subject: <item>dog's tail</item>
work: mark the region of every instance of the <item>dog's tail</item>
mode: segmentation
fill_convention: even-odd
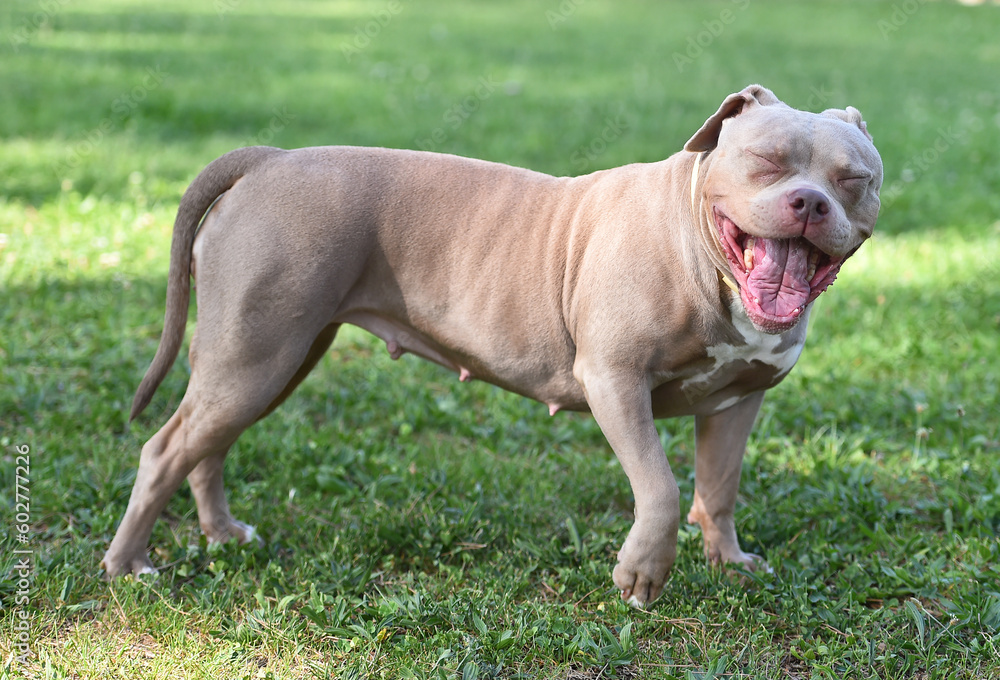
[[[208,165],[191,184],[182,197],[175,222],[171,246],[164,325],[158,349],[136,392],[130,412],[130,421],[136,418],[146,407],[178,355],[184,337],[190,297],[190,278],[193,242],[198,229],[206,213],[217,199],[250,171],[283,150],[272,147],[257,146],[237,149],[220,157]]]

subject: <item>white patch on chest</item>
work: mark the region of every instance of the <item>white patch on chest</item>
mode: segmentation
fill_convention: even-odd
[[[720,412],[725,410],[733,406],[741,401],[741,397],[735,396],[723,400],[716,405],[713,410],[715,412]]]
[[[784,340],[781,335],[772,335],[758,331],[747,318],[740,303],[736,300],[731,308],[733,325],[746,342],[738,345],[724,343],[707,347],[706,352],[713,363],[706,371],[683,380],[681,390],[692,404],[703,399],[727,387],[733,377],[727,369],[734,362],[744,362],[748,364],[755,361],[775,368],[778,377],[784,377],[792,368],[800,356],[804,343],[804,333],[803,341],[792,345],[783,350],[778,351]],[[730,405],[738,401],[740,397],[728,397],[722,404]],[[799,323],[806,323],[808,318],[803,318]]]

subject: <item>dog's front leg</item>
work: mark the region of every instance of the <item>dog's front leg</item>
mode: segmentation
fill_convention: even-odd
[[[649,386],[644,376],[578,366],[575,372],[584,390],[591,410],[629,479],[635,501],[635,522],[618,554],[618,562],[613,573],[614,582],[621,591],[623,599],[637,607],[651,602],[659,596],[675,559],[679,517],[679,491],[660,442],[653,419]]]
[[[739,544],[734,524],[734,510],[740,481],[741,467],[747,441],[764,396],[764,392],[756,392],[722,412],[709,416],[696,417],[696,490],[688,521],[701,524],[706,558],[713,564],[733,564],[752,570],[759,568],[769,569],[762,558],[756,555],[743,552]]]

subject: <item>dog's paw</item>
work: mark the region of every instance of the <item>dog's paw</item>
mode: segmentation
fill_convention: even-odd
[[[613,572],[613,581],[621,593],[622,599],[632,606],[638,608],[644,608],[658,598],[662,591],[675,556],[672,551],[657,550],[641,553],[632,550],[628,539],[618,555],[618,562]]]
[[[729,571],[740,569],[750,572],[757,572],[773,574],[773,570],[763,557],[752,553],[747,553],[739,550],[733,552],[725,555],[715,552],[710,553],[708,557],[710,564],[721,567]]]
[[[774,570],[762,556],[750,553],[743,553],[744,558],[735,565],[751,572],[759,572],[769,574],[773,574]]]
[[[125,558],[116,558],[106,555],[99,564],[105,571],[105,579],[110,580],[119,577],[131,575],[137,578],[146,575],[157,577],[159,573],[146,554]]]
[[[631,606],[642,609],[654,601],[661,594],[665,581],[665,577],[654,578],[631,570],[620,563],[614,568],[613,579],[615,584],[621,592],[621,597]]]
[[[621,594],[622,599],[630,606],[636,609],[644,610],[645,606],[635,595],[631,595],[626,591],[622,591]]]
[[[263,546],[264,542],[254,526],[243,523],[230,517],[226,517],[218,522],[207,527],[203,525],[202,529],[210,543],[223,543],[235,539],[239,545],[243,545],[252,543],[258,547]]]
[[[265,543],[264,539],[260,536],[255,527],[233,519],[233,524],[238,528],[234,533],[240,545],[252,544],[257,547],[262,547]]]

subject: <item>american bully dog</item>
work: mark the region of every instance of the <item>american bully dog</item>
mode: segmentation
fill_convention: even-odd
[[[660,162],[629,165],[577,177],[555,177],[497,163],[416,151],[343,147],[237,149],[208,164],[182,197],[173,231],[163,338],[131,406],[133,419],[145,408],[182,347],[192,278],[196,281],[197,327],[190,344],[191,377],[177,411],[142,449],[136,481],[123,519],[101,564],[109,576],[155,571],[146,551],[154,522],[185,477],[193,490],[201,528],[211,541],[258,540],[252,527],[232,518],[224,491],[222,466],[228,449],[246,428],[275,409],[311,371],[343,324],[355,324],[382,339],[393,358],[409,352],[456,372],[462,381],[480,379],[548,405],[548,409],[592,412],[625,471],[635,497],[635,521],[618,555],[612,578],[626,601],[642,606],[659,596],[675,558],[680,512],[678,490],[653,420],[686,415],[696,418],[696,488],[688,520],[700,524],[709,561],[764,568],[762,558],[742,551],[734,528],[734,509],[745,445],[765,393],[790,371],[802,351],[811,304],[833,282],[845,260],[871,235],[879,211],[882,164],[859,112],[853,108],[812,113],[793,109],[756,84],[731,95],[677,153]]]

